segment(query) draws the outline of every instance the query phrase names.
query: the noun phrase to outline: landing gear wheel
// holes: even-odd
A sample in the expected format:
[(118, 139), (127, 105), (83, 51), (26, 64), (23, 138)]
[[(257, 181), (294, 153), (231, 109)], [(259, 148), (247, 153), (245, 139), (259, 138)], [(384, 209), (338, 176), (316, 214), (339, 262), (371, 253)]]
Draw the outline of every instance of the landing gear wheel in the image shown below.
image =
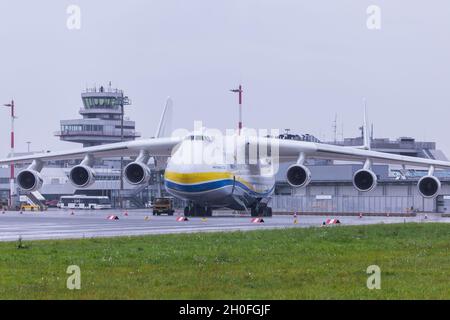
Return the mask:
[(272, 217), (272, 208), (270, 207), (264, 207), (263, 210), (263, 216), (266, 217)]
[(203, 206), (201, 205), (191, 205), (193, 206), (188, 206), (184, 208), (184, 216), (188, 217), (211, 217), (212, 215), (212, 208)]
[(191, 210), (190, 213), (192, 217), (197, 217), (199, 212), (198, 211), (198, 206), (193, 206), (192, 208), (191, 206)]
[(208, 208), (204, 206), (200, 205), (199, 205), (195, 206), (196, 213), (195, 211), (197, 217), (204, 217), (208, 216)]
[(252, 217), (272, 217), (272, 208), (265, 205), (261, 205), (256, 208), (252, 208), (252, 209), (251, 213)]

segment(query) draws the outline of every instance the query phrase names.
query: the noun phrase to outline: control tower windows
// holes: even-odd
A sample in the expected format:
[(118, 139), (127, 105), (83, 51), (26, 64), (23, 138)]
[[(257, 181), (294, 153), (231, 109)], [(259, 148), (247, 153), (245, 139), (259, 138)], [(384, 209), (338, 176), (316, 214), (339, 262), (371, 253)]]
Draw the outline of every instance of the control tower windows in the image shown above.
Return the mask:
[(61, 131), (66, 132), (82, 132), (90, 131), (99, 132), (103, 131), (103, 126), (101, 125), (62, 125), (61, 127)]
[(100, 109), (118, 109), (119, 107), (118, 102), (117, 104), (116, 98), (112, 97), (84, 97), (83, 100), (84, 107), (87, 109), (93, 109), (91, 108)]

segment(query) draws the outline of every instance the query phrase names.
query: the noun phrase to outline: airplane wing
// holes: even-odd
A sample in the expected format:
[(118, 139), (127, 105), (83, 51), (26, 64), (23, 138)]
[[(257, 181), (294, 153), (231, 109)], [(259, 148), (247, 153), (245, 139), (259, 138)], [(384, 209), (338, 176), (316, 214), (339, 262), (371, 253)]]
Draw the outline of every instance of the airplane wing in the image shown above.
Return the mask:
[[(278, 156), (281, 162), (294, 162), (299, 158), (302, 153), (307, 157), (319, 159), (339, 160), (348, 161), (359, 161), (363, 162), (368, 158), (374, 163), (396, 164), (423, 167), (433, 166), (436, 168), (446, 169), (450, 168), (450, 162), (431, 159), (399, 155), (356, 148), (294, 140), (272, 139), (256, 139), (252, 143), (271, 146), (273, 156)], [(170, 137), (166, 138), (159, 138), (145, 139), (127, 142), (123, 142), (56, 152), (49, 152), (17, 157), (0, 159), (0, 165), (15, 163), (28, 163), (34, 160), (40, 160), (44, 161), (55, 160), (82, 159), (88, 154), (96, 158), (128, 156), (136, 156), (143, 150), (147, 151), (152, 156), (157, 156), (166, 157), (171, 156), (172, 150), (183, 138), (179, 137)]]
[(350, 161), (359, 161), (363, 162), (368, 159), (373, 163), (394, 164), (406, 165), (420, 167), (427, 167), (434, 166), (435, 168), (446, 169), (450, 169), (450, 162), (438, 160), (423, 158), (393, 154), (362, 149), (358, 148), (317, 143), (303, 141), (276, 139), (270, 139), (270, 141), (260, 141), (261, 144), (270, 144), (273, 148), (278, 149), (280, 162), (285, 162), (290, 161), (294, 162), (299, 158), (302, 153), (307, 157), (319, 159), (324, 159)]
[(168, 138), (157, 138), (137, 140), (128, 142), (122, 142), (90, 147), (76, 149), (64, 151), (42, 153), (10, 158), (0, 159), (0, 165), (13, 163), (28, 163), (34, 160), (43, 160), (41, 161), (58, 160), (81, 159), (87, 155), (91, 155), (95, 158), (130, 156), (136, 156), (143, 150), (148, 151), (149, 155), (154, 156), (170, 156), (173, 148), (182, 140), (182, 138), (176, 137), (170, 137)]

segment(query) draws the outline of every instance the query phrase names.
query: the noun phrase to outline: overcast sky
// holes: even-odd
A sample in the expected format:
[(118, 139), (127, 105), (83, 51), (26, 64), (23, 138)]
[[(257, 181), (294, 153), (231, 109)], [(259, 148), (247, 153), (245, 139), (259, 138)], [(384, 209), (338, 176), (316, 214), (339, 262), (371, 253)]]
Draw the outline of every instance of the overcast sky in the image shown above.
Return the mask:
[[(60, 141), (53, 135), (59, 128), (59, 120), (79, 117), (78, 111), (81, 106), (80, 92), (88, 86), (112, 83), (126, 92), (134, 103), (126, 112), (137, 124), (137, 130), (148, 136), (153, 135), (166, 97), (171, 96), (174, 101), (174, 127), (192, 128), (194, 120), (203, 120), (205, 126), (223, 129), (236, 127), (237, 119), (236, 97), (228, 91), (242, 82), (244, 89), (244, 126), (256, 128), (289, 128), (296, 132), (313, 134), (322, 139), (333, 140), (332, 122), (337, 113), (339, 133), (343, 122), (345, 137), (358, 135), (358, 127), (362, 121), (362, 96), (368, 99), (369, 121), (374, 123), (376, 137), (411, 136), (436, 142), (450, 156), (450, 1), (381, 0), (304, 1), (294, 0), (203, 0), (113, 1), (109, 0), (35, 1), (0, 1), (0, 104), (15, 98), (18, 118), (16, 122), (17, 151), (26, 151), (26, 141), (32, 141), (32, 150), (70, 149), (79, 145)], [(9, 116), (7, 108), (1, 108), (0, 116), (0, 149), (3, 157), (9, 150)], [(68, 30), (66, 23), (69, 16), (66, 11), (70, 4), (78, 5), (81, 10), (81, 30)], [(381, 10), (381, 30), (369, 30), (366, 23), (369, 16), (366, 12), (369, 5), (377, 5)]]

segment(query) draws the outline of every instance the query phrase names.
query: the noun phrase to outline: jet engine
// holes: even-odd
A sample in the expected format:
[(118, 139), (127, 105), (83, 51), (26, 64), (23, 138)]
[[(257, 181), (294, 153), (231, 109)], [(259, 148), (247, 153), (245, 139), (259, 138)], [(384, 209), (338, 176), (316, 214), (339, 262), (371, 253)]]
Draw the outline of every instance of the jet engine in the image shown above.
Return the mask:
[(136, 161), (136, 162), (129, 163), (125, 168), (124, 171), (124, 178), (125, 178), (127, 182), (133, 185), (146, 184), (149, 180), (151, 175), (150, 168), (145, 164), (141, 162)]
[(357, 171), (356, 171), (353, 176), (353, 184), (356, 189), (361, 192), (367, 192), (372, 190), (376, 187), (377, 183), (377, 177), (373, 171), (366, 169), (361, 169)]
[(37, 171), (29, 169), (26, 169), (17, 174), (17, 183), (20, 189), (27, 192), (33, 192), (38, 190), (42, 187), (43, 181), (41, 174)]
[(287, 181), (292, 187), (303, 187), (307, 185), (308, 185), (311, 180), (311, 173), (309, 169), (305, 166), (300, 164), (294, 164), (288, 168), (286, 175)]
[(76, 187), (80, 188), (84, 188), (88, 187), (94, 183), (95, 181), (95, 173), (94, 171), (91, 167), (84, 165), (81, 164), (74, 167), (70, 170), (69, 177), (70, 182)]
[(419, 192), (423, 197), (427, 198), (431, 198), (435, 197), (438, 193), (441, 187), (441, 183), (439, 179), (432, 175), (428, 175), (423, 177), (418, 181), (418, 186)]

